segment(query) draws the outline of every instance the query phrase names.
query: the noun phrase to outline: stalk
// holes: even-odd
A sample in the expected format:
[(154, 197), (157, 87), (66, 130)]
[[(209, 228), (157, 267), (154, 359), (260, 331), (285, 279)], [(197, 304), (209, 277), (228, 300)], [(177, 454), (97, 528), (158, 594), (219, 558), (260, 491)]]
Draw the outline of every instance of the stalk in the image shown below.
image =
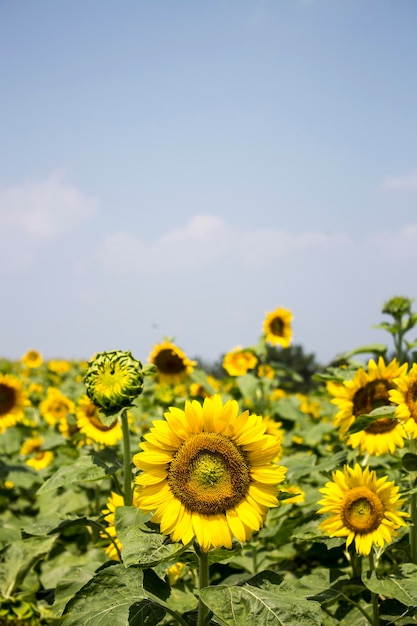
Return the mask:
[[(412, 492), (410, 496), (410, 515), (411, 523), (409, 528), (410, 538), (410, 547), (411, 561), (417, 565), (417, 493)], [(410, 451), (412, 454), (416, 454), (416, 440), (411, 438), (410, 443)], [(413, 489), (415, 486), (415, 479), (416, 473), (411, 471), (410, 476), (410, 487)]]
[(132, 506), (132, 479), (131, 458), (130, 435), (128, 421), (127, 410), (125, 407), (121, 413), (121, 418), (123, 438), (123, 457), (124, 479), (124, 506)]
[[(372, 607), (373, 619), (373, 626), (380, 626), (379, 611), (379, 605), (378, 596), (375, 592), (371, 592)], [(373, 551), (371, 550), (369, 557), (369, 565), (371, 571), (375, 571), (375, 566), (374, 562)]]
[[(209, 557), (208, 552), (204, 552), (196, 543), (194, 547), (199, 560), (199, 591), (203, 588), (209, 586)], [(198, 626), (206, 626), (209, 624), (210, 616), (210, 610), (205, 606), (203, 602), (199, 598), (198, 613)]]

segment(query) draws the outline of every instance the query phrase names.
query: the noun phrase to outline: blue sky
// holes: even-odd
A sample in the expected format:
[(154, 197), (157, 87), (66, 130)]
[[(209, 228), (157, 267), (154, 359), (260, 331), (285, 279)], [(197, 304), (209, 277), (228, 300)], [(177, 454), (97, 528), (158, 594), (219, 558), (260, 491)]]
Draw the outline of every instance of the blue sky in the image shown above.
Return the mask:
[(299, 0), (163, 1), (69, 0), (33, 2), (0, 0), (0, 66), (1, 88), (0, 147), (0, 277), (2, 288), (0, 356), (18, 358), (31, 347), (48, 357), (88, 358), (98, 351), (123, 348), (145, 362), (152, 346), (167, 335), (190, 355), (213, 360), (235, 346), (256, 344), (265, 314), (282, 305), (294, 313), (294, 340), (323, 361), (361, 344), (389, 340), (371, 325), (382, 321), (381, 304), (395, 294), (416, 298), (415, 264), (417, 260), (417, 2), (413, 0)]

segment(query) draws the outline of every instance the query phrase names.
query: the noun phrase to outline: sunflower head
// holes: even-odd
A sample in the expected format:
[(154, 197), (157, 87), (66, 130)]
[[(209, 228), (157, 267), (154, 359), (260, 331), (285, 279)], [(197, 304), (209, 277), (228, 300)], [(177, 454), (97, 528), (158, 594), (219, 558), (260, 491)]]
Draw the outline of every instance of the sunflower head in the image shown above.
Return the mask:
[(24, 416), (24, 408), (28, 403), (27, 397), (23, 390), (22, 383), (20, 380), (12, 375), (6, 374), (4, 375), (0, 374), (0, 433), (4, 432), (9, 427), (23, 420)]
[(258, 361), (257, 356), (250, 350), (244, 349), (240, 346), (238, 346), (226, 354), (223, 360), (223, 367), (230, 376), (242, 376), (255, 367)]
[(42, 365), (43, 361), (41, 353), (36, 350), (31, 349), (22, 356), (21, 361), (26, 367), (30, 369), (34, 369), (38, 368)]
[(362, 415), (366, 415), (379, 408), (391, 405), (390, 391), (395, 388), (394, 379), (401, 376), (407, 367), (407, 363), (400, 366), (395, 358), (387, 365), (381, 356), (377, 361), (369, 360), (367, 369), (359, 368), (355, 374), (353, 379), (344, 381), (343, 384), (329, 383), (327, 387), (329, 391), (333, 396), (332, 403), (336, 404), (339, 410), (335, 416), (335, 425), (339, 427), (341, 439), (348, 438), (348, 444), (354, 448), (359, 447), (362, 453), (367, 452), (373, 455), (381, 455), (389, 452), (393, 453), (397, 447), (403, 447), (407, 435), (402, 425), (397, 420), (390, 417), (382, 417), (374, 421), (365, 429), (349, 435), (349, 429), (357, 418)]
[(154, 346), (149, 356), (149, 362), (156, 367), (158, 379), (161, 383), (174, 384), (181, 383), (185, 378), (191, 374), (197, 362), (190, 360), (182, 350), (170, 341), (166, 340)]
[(399, 510), (403, 502), (398, 494), (399, 487), (388, 481), (387, 476), (377, 479), (375, 471), (356, 464), (353, 468), (345, 466), (343, 472), (339, 470), (333, 473), (333, 482), (328, 482), (320, 491), (325, 497), (318, 503), (323, 506), (317, 513), (331, 515), (320, 524), (320, 529), (331, 537), (346, 537), (346, 548), (353, 542), (357, 553), (365, 556), (370, 554), (373, 545), (383, 547), (386, 542), (390, 542), (400, 526), (406, 526), (403, 518), (408, 514)]
[(267, 314), (263, 323), (263, 331), (267, 342), (273, 345), (279, 345), (284, 348), (289, 347), (292, 339), (292, 328), (291, 324), (293, 316), (290, 310), (280, 307), (274, 311)]
[(135, 398), (143, 392), (143, 375), (142, 364), (132, 356), (130, 352), (112, 351), (97, 354), (88, 364), (88, 368), (84, 380), (88, 397), (98, 407), (108, 412), (116, 412), (122, 408), (130, 406)]
[(195, 537), (204, 551), (221, 546), (231, 547), (233, 537), (246, 542), (261, 527), (269, 508), (278, 506), (278, 484), (283, 481), (286, 469), (275, 463), (281, 449), (279, 437), (266, 434), (266, 425), (261, 416), (251, 415), (246, 411), (239, 415), (238, 403), (234, 400), (223, 403), (219, 394), (207, 398), (201, 404), (197, 401), (186, 402), (184, 410), (172, 407), (165, 414), (166, 420), (153, 421), (153, 427), (141, 445), (142, 451), (135, 455), (133, 460), (136, 466), (144, 472), (136, 478), (138, 486), (138, 505), (143, 511), (154, 511), (152, 521), (160, 524), (162, 533), (171, 535), (173, 541), (189, 542)]

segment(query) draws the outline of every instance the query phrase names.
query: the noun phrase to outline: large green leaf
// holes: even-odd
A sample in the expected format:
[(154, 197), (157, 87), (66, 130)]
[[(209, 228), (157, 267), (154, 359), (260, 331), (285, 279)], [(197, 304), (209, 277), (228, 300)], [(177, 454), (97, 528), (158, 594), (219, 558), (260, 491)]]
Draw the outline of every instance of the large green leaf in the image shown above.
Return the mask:
[(32, 538), (18, 540), (9, 545), (2, 554), (2, 561), (0, 569), (0, 592), (6, 598), (11, 598), (20, 585), (31, 568), (43, 557), (48, 554), (56, 540), (56, 537), (30, 537)]
[(117, 626), (128, 626), (130, 608), (146, 599), (147, 594), (143, 586), (143, 572), (137, 568), (126, 568), (122, 565), (118, 564), (102, 570), (77, 592), (67, 605), (64, 612), (63, 626), (102, 626), (106, 625)]
[(61, 467), (46, 481), (43, 484), (38, 491), (38, 494), (43, 494), (57, 489), (63, 486), (68, 487), (74, 483), (96, 481), (100, 480), (114, 473), (117, 468), (108, 466), (95, 456), (85, 455), (79, 457), (75, 462)]
[(297, 594), (295, 590), (288, 587), (282, 591), (278, 585), (270, 584), (260, 588), (249, 585), (239, 586), (228, 586), (222, 585), (215, 587), (206, 587), (200, 591), (200, 596), (205, 605), (212, 611), (216, 620), (223, 626), (260, 626), (273, 626), (277, 625), (286, 626), (321, 626), (321, 611), (320, 606), (317, 602), (309, 601)]
[(369, 590), (377, 594), (383, 595), (388, 598), (394, 598), (406, 606), (413, 606), (417, 607), (417, 565), (410, 563), (406, 563), (399, 566), (398, 570), (386, 575), (377, 574), (375, 571), (363, 573), (362, 578), (363, 582)]
[(172, 543), (165, 536), (150, 530), (146, 525), (151, 516), (143, 513), (135, 507), (121, 507), (116, 508), (115, 523), (118, 537), (122, 544), (122, 556), (124, 565), (127, 567), (131, 565), (139, 565), (142, 567), (149, 567), (154, 566), (163, 561), (175, 559), (181, 555), (187, 547), (182, 544)]

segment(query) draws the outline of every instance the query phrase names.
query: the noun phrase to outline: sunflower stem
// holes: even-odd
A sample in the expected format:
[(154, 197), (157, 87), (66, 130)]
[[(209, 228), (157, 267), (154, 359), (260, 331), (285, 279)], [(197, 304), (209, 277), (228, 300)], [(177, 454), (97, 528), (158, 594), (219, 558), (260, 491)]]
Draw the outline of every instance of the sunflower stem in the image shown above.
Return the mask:
[(124, 479), (124, 506), (132, 506), (132, 480), (131, 457), (130, 437), (128, 421), (127, 410), (125, 407), (121, 413), (121, 419), (123, 438), (123, 457)]
[[(417, 493), (412, 492), (410, 498), (410, 517), (411, 521), (409, 533), (410, 533), (410, 547), (411, 561), (417, 565)], [(416, 454), (416, 440), (411, 438), (410, 443), (410, 451), (412, 454)], [(416, 473), (411, 471), (410, 476), (410, 485), (412, 489), (415, 487), (415, 481)]]
[[(373, 626), (380, 626), (379, 611), (379, 602), (377, 593), (371, 592), (372, 607), (373, 617)], [(369, 555), (369, 564), (371, 572), (375, 570), (375, 566), (373, 553), (372, 549)]]
[[(203, 551), (196, 543), (195, 545), (195, 550), (199, 560), (199, 591), (205, 587), (209, 586), (209, 557), (208, 552)], [(198, 608), (198, 626), (207, 626), (209, 622), (210, 615), (210, 611), (202, 601), (200, 597)]]

